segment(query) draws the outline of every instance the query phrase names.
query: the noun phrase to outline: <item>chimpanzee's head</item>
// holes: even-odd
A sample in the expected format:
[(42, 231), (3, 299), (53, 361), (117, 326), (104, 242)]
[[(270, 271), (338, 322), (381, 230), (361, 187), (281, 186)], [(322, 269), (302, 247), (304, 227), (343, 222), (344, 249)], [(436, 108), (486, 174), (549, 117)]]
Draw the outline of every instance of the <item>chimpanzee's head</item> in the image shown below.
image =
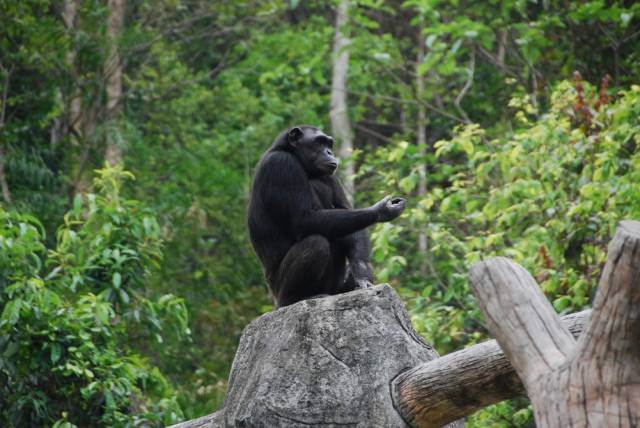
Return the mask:
[(333, 153), (334, 139), (315, 127), (306, 125), (293, 127), (286, 132), (286, 144), (288, 149), (299, 159), (309, 176), (315, 176), (332, 175), (338, 167), (338, 161)]

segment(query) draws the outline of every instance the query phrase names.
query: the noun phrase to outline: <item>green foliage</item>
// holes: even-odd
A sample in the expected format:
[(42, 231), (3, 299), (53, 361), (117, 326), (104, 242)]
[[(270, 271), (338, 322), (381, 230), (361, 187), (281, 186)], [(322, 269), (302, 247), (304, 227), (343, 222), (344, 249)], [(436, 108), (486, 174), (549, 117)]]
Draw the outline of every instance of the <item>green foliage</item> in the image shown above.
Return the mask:
[(493, 406), (487, 410), (478, 412), (467, 419), (465, 422), (465, 428), (482, 428), (486, 427), (501, 428), (510, 428), (515, 426), (525, 428), (535, 428), (531, 406), (527, 406), (527, 400), (523, 399), (505, 401)]
[(161, 251), (158, 226), (152, 213), (136, 202), (122, 198), (119, 194), (121, 179), (132, 176), (118, 167), (101, 170), (95, 184), (98, 193), (87, 195), (87, 207), (78, 196), (58, 233), (57, 248), (47, 252), (43, 243), (43, 227), (34, 217), (0, 209), (0, 419), (4, 425), (17, 426), (132, 426), (141, 424), (163, 426), (180, 419), (182, 414), (172, 389), (160, 372), (126, 344), (131, 335), (154, 335), (160, 343), (165, 325), (173, 325), (183, 334), (188, 334), (186, 313), (183, 301), (171, 295), (160, 296), (156, 301), (145, 297), (145, 277), (151, 264), (159, 259)]
[[(588, 306), (596, 288), (601, 268), (606, 258), (606, 246), (619, 220), (640, 217), (640, 191), (638, 187), (640, 159), (640, 86), (609, 96), (604, 86), (599, 91), (579, 79), (561, 82), (551, 96), (551, 108), (541, 116), (525, 97), (513, 99), (510, 104), (515, 110), (514, 132), (506, 138), (489, 139), (489, 132), (474, 124), (458, 127), (452, 138), (435, 143), (435, 156), (422, 156), (430, 170), (431, 186), (424, 196), (415, 198), (413, 205), (399, 222), (377, 226), (373, 242), (377, 262), (383, 265), (381, 273), (403, 278), (401, 291), (409, 299), (414, 325), (442, 352), (449, 352), (484, 338), (481, 319), (467, 284), (467, 273), (471, 264), (483, 258), (500, 255), (512, 258), (533, 273), (547, 296), (560, 313), (574, 312)], [(364, 169), (386, 171), (379, 175), (379, 186), (389, 185), (388, 192), (408, 193), (415, 187), (411, 179), (420, 151), (400, 141), (393, 147), (380, 149), (365, 162)], [(412, 243), (418, 233), (426, 233), (430, 253), (418, 257)], [(388, 257), (399, 252), (413, 254), (413, 258)]]
[[(488, 139), (486, 131), (476, 125), (459, 126), (452, 139), (439, 141), (435, 146), (435, 156), (420, 154), (419, 148), (400, 141), (396, 146), (379, 149), (363, 166), (364, 173), (379, 170), (377, 185), (387, 183), (400, 194), (415, 191), (416, 166), (420, 157), (429, 164), (431, 185), (428, 193), (416, 200), (401, 224), (381, 224), (374, 233), (374, 252), (377, 261), (385, 263), (386, 269), (398, 272), (403, 263), (387, 256), (397, 251), (399, 232), (425, 230), (430, 242), (430, 262), (436, 266), (427, 289), (420, 287), (423, 294), (451, 292), (452, 288), (466, 295), (465, 276), (468, 266), (482, 257), (499, 254), (511, 256), (538, 275), (546, 292), (555, 298), (561, 310), (576, 310), (586, 306), (599, 272), (593, 268), (603, 262), (608, 238), (620, 218), (635, 218), (639, 215), (637, 163), (639, 88), (635, 86), (604, 102), (598, 92), (585, 83), (563, 82), (552, 95), (552, 109), (536, 118), (536, 111), (525, 98), (512, 100), (518, 128), (508, 139)], [(446, 302), (455, 300), (453, 295), (444, 294), (439, 300)], [(383, 167), (387, 162), (396, 165), (395, 169)], [(406, 270), (413, 271), (416, 267), (409, 265)], [(449, 159), (458, 159), (453, 166)]]

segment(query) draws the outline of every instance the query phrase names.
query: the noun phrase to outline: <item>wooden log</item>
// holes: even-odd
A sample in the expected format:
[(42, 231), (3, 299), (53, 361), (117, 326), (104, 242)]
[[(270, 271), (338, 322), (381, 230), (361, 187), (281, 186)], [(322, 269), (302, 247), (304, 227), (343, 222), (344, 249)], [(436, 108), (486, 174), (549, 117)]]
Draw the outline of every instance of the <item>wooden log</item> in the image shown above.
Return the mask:
[(506, 258), (498, 257), (474, 265), (470, 272), (470, 282), (486, 321), (487, 327), (493, 334), (528, 390), (528, 386), (546, 372), (564, 361), (571, 351), (575, 342), (568, 329), (564, 327), (552, 306), (541, 291), (533, 277), (522, 267)]
[(478, 299), (489, 329), (496, 338), (522, 380), (533, 405), (536, 424), (539, 428), (554, 427), (636, 427), (640, 425), (640, 222), (623, 221), (609, 247), (608, 259), (603, 272), (591, 317), (579, 342), (575, 343), (529, 274), (518, 265), (505, 259), (494, 259), (474, 265), (470, 275), (472, 288)]
[[(470, 415), (483, 407), (508, 399), (514, 398), (525, 394), (525, 389), (513, 368), (495, 340), (491, 340), (454, 352), (417, 366), (400, 374), (392, 383), (392, 393), (396, 407), (410, 426), (417, 427), (439, 427)], [(591, 311), (587, 310), (581, 312), (564, 316), (561, 321), (571, 332), (573, 336), (578, 338)]]

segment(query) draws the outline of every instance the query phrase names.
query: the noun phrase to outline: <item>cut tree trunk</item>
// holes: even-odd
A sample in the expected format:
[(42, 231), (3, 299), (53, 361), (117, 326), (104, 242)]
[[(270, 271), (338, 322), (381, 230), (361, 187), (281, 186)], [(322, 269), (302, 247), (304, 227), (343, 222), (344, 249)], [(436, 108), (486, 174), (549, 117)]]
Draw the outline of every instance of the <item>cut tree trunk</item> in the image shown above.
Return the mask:
[(522, 267), (504, 258), (496, 258), (473, 265), (470, 274), (470, 281), (486, 319), (488, 328), (495, 337), (522, 380), (533, 405), (537, 427), (638, 427), (640, 423), (640, 222), (622, 221), (609, 247), (608, 259), (602, 274), (591, 317), (577, 343), (559, 318), (531, 275)]
[[(483, 408), (501, 401), (525, 395), (524, 386), (495, 340), (491, 340), (454, 352), (415, 367), (402, 373), (392, 382), (392, 393), (396, 406), (408, 423), (414, 427), (439, 427), (470, 415)], [(562, 321), (575, 337), (579, 336), (590, 313), (590, 309), (579, 313), (563, 316)]]
[(437, 357), (436, 352), (413, 329), (401, 300), (389, 286), (384, 285), (340, 295), (308, 300), (266, 314), (251, 323), (243, 333), (233, 365), (224, 409), (209, 416), (177, 425), (181, 428), (206, 427), (293, 427), (306, 426), (329, 427), (345, 426), (362, 427), (406, 427), (405, 423), (392, 403), (389, 383), (402, 371)]

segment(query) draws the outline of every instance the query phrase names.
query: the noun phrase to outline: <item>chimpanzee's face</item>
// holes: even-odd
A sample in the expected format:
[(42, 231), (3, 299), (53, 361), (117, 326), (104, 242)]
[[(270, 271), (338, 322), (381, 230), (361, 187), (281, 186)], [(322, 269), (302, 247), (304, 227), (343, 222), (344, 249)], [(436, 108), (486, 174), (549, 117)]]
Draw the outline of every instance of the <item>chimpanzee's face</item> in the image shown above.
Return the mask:
[(308, 174), (312, 176), (332, 175), (336, 170), (339, 162), (333, 153), (334, 139), (316, 128), (308, 127), (295, 127), (289, 133), (289, 141), (296, 154), (303, 164)]

